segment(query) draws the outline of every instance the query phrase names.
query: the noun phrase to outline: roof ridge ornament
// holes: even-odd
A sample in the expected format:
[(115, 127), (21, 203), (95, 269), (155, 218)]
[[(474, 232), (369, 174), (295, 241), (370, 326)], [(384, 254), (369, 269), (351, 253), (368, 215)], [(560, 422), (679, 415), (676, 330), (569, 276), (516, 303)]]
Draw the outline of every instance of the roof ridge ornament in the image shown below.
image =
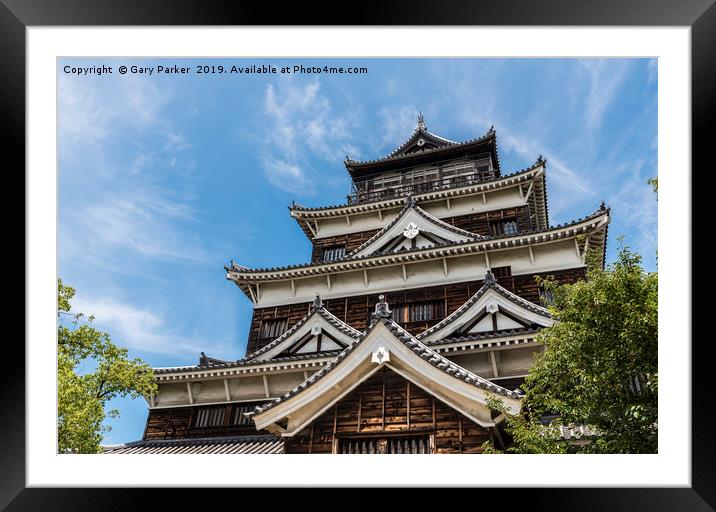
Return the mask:
[(484, 285), (487, 286), (491, 286), (496, 284), (496, 280), (494, 274), (488, 269), (485, 275), (484, 281)]
[(493, 126), (492, 124), (489, 130), (488, 129), (488, 134), (492, 134), (496, 132), (494, 124)]
[(405, 203), (404, 207), (405, 209), (410, 208), (416, 206), (417, 202), (414, 196), (410, 195), (408, 195), (405, 199)]
[(385, 300), (385, 295), (381, 294), (379, 297), (379, 302), (376, 303), (374, 311), (372, 315), (374, 322), (382, 318), (390, 319), (392, 316), (392, 312), (390, 309), (389, 305)]
[(323, 306), (322, 300), (319, 294), (317, 292), (313, 302), (311, 306), (312, 310), (312, 311), (316, 311), (322, 308)]
[(427, 130), (423, 114), (420, 110), (417, 117), (417, 124), (416, 129), (421, 131), (425, 131)]

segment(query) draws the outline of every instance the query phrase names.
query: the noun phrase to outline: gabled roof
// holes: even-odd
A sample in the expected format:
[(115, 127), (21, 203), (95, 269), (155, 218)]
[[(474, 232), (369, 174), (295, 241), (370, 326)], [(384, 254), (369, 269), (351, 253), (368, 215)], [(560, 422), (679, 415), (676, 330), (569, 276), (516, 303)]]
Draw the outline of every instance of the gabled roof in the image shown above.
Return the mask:
[(376, 306), (373, 323), (361, 336), (345, 349), (331, 362), (299, 385), (278, 398), (254, 409), (248, 416), (252, 417), (258, 429), (265, 429), (275, 434), (290, 436), (298, 432), (349, 392), (379, 369), (385, 365), (482, 426), (494, 425), (486, 403), (489, 396), (495, 396), (503, 400), (510, 412), (517, 413), (520, 409), (520, 393), (508, 390), (473, 373), (450, 361), (408, 333), (390, 318), (390, 308), (382, 299)]
[(437, 342), (443, 339), (464, 337), (492, 331), (492, 328), (480, 329), (481, 318), (487, 314), (503, 315), (521, 325), (509, 326), (519, 328), (529, 328), (549, 326), (554, 323), (550, 313), (543, 307), (532, 303), (516, 295), (498, 284), (492, 272), (488, 271), (485, 276), (483, 286), (467, 301), (454, 312), (433, 326), (415, 337), (425, 343)]
[[(372, 237), (345, 257), (350, 258), (379, 254), (397, 253), (408, 249), (412, 240), (421, 241), (423, 244), (412, 244), (419, 248), (426, 248), (453, 242), (458, 243), (477, 240), (485, 237), (453, 226), (435, 217), (419, 207), (413, 197), (409, 196), (405, 199), (404, 208), (394, 219)], [(404, 234), (412, 223), (414, 231), (408, 234)]]
[[(287, 331), (267, 345), (245, 357), (243, 361), (265, 361), (284, 355), (303, 354), (307, 353), (305, 348), (311, 345), (311, 341), (319, 337), (327, 337), (326, 342), (323, 346), (327, 349), (308, 352), (311, 353), (341, 350), (361, 336), (361, 332), (353, 328), (330, 313), (323, 305), (320, 296), (316, 295), (314, 302), (311, 306), (310, 312), (306, 315)], [(315, 345), (317, 349), (321, 348)]]
[(421, 113), (414, 132), (399, 146), (384, 157), (372, 160), (358, 161), (346, 157), (345, 166), (353, 177), (366, 171), (370, 172), (377, 168), (398, 168), (402, 165), (411, 165), (418, 160), (436, 160), (453, 156), (458, 157), (473, 153), (475, 149), (491, 153), (494, 167), (499, 176), (499, 161), (496, 149), (496, 133), (493, 125), (483, 136), (460, 142), (457, 142), (440, 136), (428, 131)]

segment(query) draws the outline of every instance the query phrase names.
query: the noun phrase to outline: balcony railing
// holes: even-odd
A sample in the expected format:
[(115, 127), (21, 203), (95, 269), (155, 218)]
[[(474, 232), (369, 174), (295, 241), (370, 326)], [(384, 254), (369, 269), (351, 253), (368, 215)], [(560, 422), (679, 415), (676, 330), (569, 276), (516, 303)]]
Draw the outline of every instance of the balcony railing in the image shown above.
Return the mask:
[(352, 194), (347, 196), (348, 204), (356, 204), (397, 198), (439, 190), (462, 187), (481, 183), (495, 178), (495, 171), (485, 171), (481, 172), (443, 178), (438, 180), (387, 187), (383, 189), (369, 191), (361, 190), (359, 185), (357, 190)]

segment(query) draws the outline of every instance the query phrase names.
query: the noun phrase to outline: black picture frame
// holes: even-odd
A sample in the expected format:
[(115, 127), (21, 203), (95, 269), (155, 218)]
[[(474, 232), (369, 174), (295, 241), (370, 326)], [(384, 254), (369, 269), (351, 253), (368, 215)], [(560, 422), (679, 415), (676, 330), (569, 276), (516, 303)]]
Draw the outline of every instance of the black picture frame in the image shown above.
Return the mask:
[[(228, 0), (142, 0), (0, 0), (0, 101), (2, 105), (1, 139), (8, 145), (4, 157), (15, 156), (18, 163), (11, 174), (22, 176), (16, 170), (25, 166), (25, 29), (32, 26), (203, 25), (362, 25), (444, 25), (669, 26), (691, 27), (692, 117), (692, 168), (708, 173), (713, 165), (708, 129), (714, 122), (716, 87), (716, 7), (713, 0), (595, 0), (578, 2), (574, 0), (437, 2), (418, 0), (393, 4), (369, 0), (356, 4), (349, 14), (334, 3), (294, 3), (243, 2)], [(712, 340), (708, 336), (692, 344), (692, 488), (581, 488), (481, 489), (476, 503), (486, 504), (485, 496), (511, 508), (563, 510), (716, 510), (716, 423), (711, 402), (710, 368), (707, 353)], [(25, 488), (25, 354), (16, 339), (5, 339), (6, 348), (14, 343), (17, 354), (7, 359), (2, 376), (3, 419), (0, 423), (1, 452), (0, 463), (0, 510), (131, 510), (159, 498), (163, 509), (183, 510), (210, 506), (221, 493), (217, 489), (201, 491), (182, 489), (139, 489)], [(294, 509), (304, 505), (314, 507), (324, 498), (306, 489), (294, 489), (283, 498), (291, 501)], [(358, 507), (369, 496), (364, 489), (343, 490), (340, 508)], [(244, 508), (266, 499), (266, 491), (231, 490)], [(429, 493), (441, 506), (457, 505), (445, 493)], [(688, 178), (688, 162), (684, 162), (683, 174)], [(682, 276), (691, 282), (691, 274)], [(19, 185), (24, 191), (24, 179)]]

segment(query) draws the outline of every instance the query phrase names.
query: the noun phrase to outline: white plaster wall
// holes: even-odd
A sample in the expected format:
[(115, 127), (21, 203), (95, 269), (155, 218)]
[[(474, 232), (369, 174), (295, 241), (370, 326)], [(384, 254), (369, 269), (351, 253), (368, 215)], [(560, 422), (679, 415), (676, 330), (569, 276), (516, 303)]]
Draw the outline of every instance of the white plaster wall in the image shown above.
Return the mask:
[(452, 353), (446, 353), (442, 355), (457, 364), (470, 371), (471, 371), (484, 378), (493, 378), (494, 374), (488, 352), (476, 352), (478, 353), (464, 354), (461, 355)]
[[(518, 187), (511, 187), (507, 189), (485, 192), (486, 203), (483, 203), (482, 193), (450, 199), (450, 206), (449, 210), (445, 199), (428, 202), (418, 202), (419, 206), (429, 213), (439, 218), (444, 218), (526, 205), (526, 201), (520, 197)], [(382, 222), (377, 211), (350, 216), (350, 226), (344, 216), (335, 218), (318, 219), (318, 232), (316, 238), (323, 238), (383, 228), (394, 219), (397, 214), (402, 210), (402, 205), (394, 208), (383, 210), (382, 215)]]
[(501, 377), (504, 376), (525, 374), (535, 363), (534, 355), (544, 350), (541, 346), (533, 346), (516, 349), (506, 350), (501, 351), (501, 360), (497, 367)]
[(212, 380), (200, 381), (200, 391), (197, 392), (194, 385), (195, 383), (192, 384), (193, 388), (192, 389), (194, 401), (195, 404), (220, 402), (226, 400), (223, 379), (221, 380)]
[[(447, 258), (449, 276), (445, 276), (442, 259), (406, 264), (407, 281), (403, 281), (403, 271), (400, 264), (368, 269), (369, 284), (365, 286), (363, 270), (331, 274), (331, 287), (329, 290), (326, 275), (298, 279), (294, 279), (296, 294), (292, 292), (290, 280), (269, 282), (261, 284), (260, 298), (257, 307), (266, 307), (312, 301), (318, 292), (324, 299), (416, 288), (483, 279), (487, 268), (484, 254), (473, 254)], [(511, 266), (513, 275), (532, 274), (562, 269), (579, 268), (585, 266), (577, 255), (573, 239), (557, 241), (542, 245), (533, 246), (534, 264), (530, 261), (529, 250), (525, 248), (513, 248), (488, 252), (490, 267)]]
[(154, 403), (158, 406), (184, 404), (188, 404), (188, 395), (185, 381), (180, 383), (160, 383), (157, 395)]

